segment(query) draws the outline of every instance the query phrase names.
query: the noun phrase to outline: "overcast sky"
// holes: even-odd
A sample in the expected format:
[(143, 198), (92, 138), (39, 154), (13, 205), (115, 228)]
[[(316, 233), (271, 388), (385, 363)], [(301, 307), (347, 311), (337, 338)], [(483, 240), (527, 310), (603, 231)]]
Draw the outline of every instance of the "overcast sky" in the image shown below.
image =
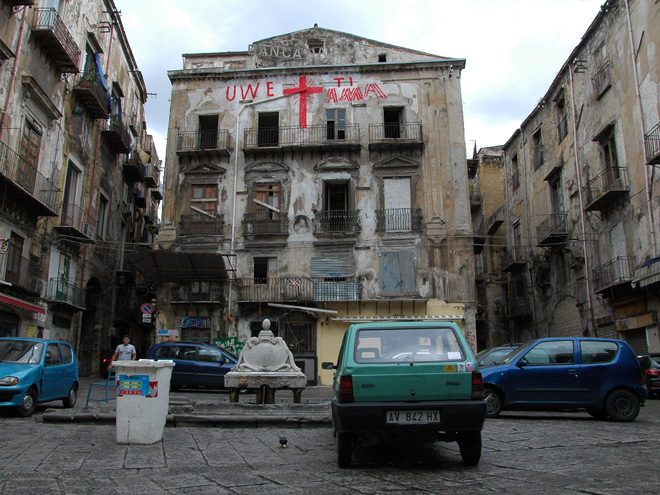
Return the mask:
[(254, 41), (313, 27), (316, 22), (321, 27), (442, 56), (466, 59), (466, 68), (461, 74), (467, 148), (471, 153), (475, 140), (478, 148), (504, 144), (545, 93), (557, 73), (597, 14), (605, 0), (338, 0), (331, 1), (268, 0), (115, 0), (134, 55), (142, 73), (149, 93), (146, 109), (148, 131), (155, 137), (159, 158), (164, 160), (171, 87), (166, 71), (182, 69), (182, 53), (245, 51)]

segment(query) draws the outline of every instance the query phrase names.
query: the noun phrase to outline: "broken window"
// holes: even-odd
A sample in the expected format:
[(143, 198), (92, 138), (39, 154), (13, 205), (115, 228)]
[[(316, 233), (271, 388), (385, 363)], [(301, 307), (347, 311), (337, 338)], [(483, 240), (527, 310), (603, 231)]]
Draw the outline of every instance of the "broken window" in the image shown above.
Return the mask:
[(378, 55), (378, 61), (379, 63), (383, 63), (387, 61), (387, 57), (385, 53), (382, 53)]
[(266, 113), (260, 113), (258, 117), (258, 146), (263, 147), (271, 147), (279, 145), (279, 112), (268, 112)]
[(401, 138), (401, 128), (403, 109), (399, 107), (384, 108), (384, 137), (388, 139), (397, 139)]
[(314, 38), (315, 39), (309, 39), (307, 42), (310, 52), (316, 54), (320, 54), (325, 53), (324, 48), (324, 42), (322, 39), (318, 39)]
[(193, 185), (191, 195), (191, 209), (197, 213), (214, 216), (217, 212), (218, 194), (218, 188), (217, 184), (203, 184), (199, 185)]
[(520, 185), (520, 167), (517, 154), (514, 154), (511, 160), (512, 178), (512, 186), (513, 190), (517, 190)]
[(281, 187), (279, 183), (260, 183), (255, 185), (253, 196), (253, 200), (252, 211), (256, 213), (262, 213), (268, 218), (278, 218), (280, 214), (280, 203)]
[(218, 122), (219, 120), (218, 115), (207, 115), (203, 116), (199, 116), (199, 149), (213, 149), (217, 148), (218, 142)]
[(543, 151), (543, 145), (542, 134), (541, 129), (539, 129), (533, 133), (532, 138), (532, 158), (533, 164), (535, 169), (541, 166), (544, 160)]
[(20, 156), (29, 166), (17, 167), (17, 182), (28, 191), (33, 191), (38, 167), (38, 160), (42, 135), (41, 128), (35, 123), (26, 120), (23, 130), (23, 135), (21, 141)]
[(611, 86), (610, 71), (610, 67), (609, 58), (606, 45), (603, 42), (594, 53), (593, 57), (595, 62), (594, 64), (596, 72), (592, 79), (593, 86), (596, 97), (598, 98)]
[(324, 231), (329, 231), (338, 232), (345, 231), (347, 227), (349, 203), (349, 199), (348, 182), (324, 182), (324, 221), (325, 219)]
[(550, 188), (551, 210), (554, 215), (560, 215), (564, 213), (564, 198), (562, 189), (561, 184), (561, 174), (557, 172), (553, 177), (549, 184)]
[(567, 136), (568, 132), (568, 122), (564, 96), (562, 95), (560, 99), (556, 102), (557, 120), (558, 138), (560, 142)]
[(346, 137), (346, 113), (345, 109), (326, 109), (326, 124), (327, 134), (326, 136), (328, 140), (344, 140)]

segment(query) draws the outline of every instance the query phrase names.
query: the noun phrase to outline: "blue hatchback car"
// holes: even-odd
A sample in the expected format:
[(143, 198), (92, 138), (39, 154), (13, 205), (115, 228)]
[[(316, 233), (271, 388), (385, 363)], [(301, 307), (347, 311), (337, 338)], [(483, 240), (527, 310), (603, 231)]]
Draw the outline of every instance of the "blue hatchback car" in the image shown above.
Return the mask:
[(166, 342), (152, 346), (147, 353), (147, 358), (157, 360), (162, 359), (173, 360), (175, 364), (172, 373), (170, 388), (176, 390), (181, 387), (204, 387), (218, 389), (224, 388), (224, 375), (237, 364), (238, 358), (227, 350), (208, 344), (196, 342), (180, 342)]
[(14, 407), (20, 416), (29, 417), (35, 412), (38, 403), (62, 399), (64, 407), (70, 408), (75, 405), (79, 386), (79, 365), (71, 345), (63, 342), (32, 338), (5, 337), (0, 339), (0, 407)]
[(487, 407), (487, 417), (497, 417), (503, 409), (535, 409), (554, 410), (583, 408), (594, 417), (601, 419), (608, 417), (615, 421), (634, 421), (647, 397), (647, 392), (636, 356), (625, 341), (610, 339), (561, 337), (533, 340), (522, 346), (502, 360), (499, 364), (482, 369)]

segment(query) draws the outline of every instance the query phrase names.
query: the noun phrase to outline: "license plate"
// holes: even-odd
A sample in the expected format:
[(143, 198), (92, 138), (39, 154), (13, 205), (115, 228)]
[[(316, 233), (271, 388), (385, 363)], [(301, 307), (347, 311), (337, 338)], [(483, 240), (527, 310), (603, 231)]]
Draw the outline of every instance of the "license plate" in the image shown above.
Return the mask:
[(440, 414), (438, 410), (407, 410), (405, 411), (387, 411), (386, 414), (387, 424), (419, 424), (440, 423)]

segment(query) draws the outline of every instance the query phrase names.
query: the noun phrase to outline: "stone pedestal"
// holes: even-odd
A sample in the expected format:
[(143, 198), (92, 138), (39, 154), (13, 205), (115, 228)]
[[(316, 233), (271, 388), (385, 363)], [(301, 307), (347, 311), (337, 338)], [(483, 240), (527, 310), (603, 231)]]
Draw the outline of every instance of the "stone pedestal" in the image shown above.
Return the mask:
[(274, 336), (270, 329), (270, 321), (266, 319), (263, 323), (263, 328), (258, 337), (250, 338), (240, 354), (238, 363), (224, 378), (225, 387), (230, 390), (230, 402), (238, 402), (240, 390), (246, 390), (255, 391), (257, 403), (262, 404), (273, 404), (275, 400), (275, 391), (284, 389), (292, 390), (294, 395), (294, 403), (300, 403), (302, 392), (307, 383), (306, 375), (295, 365), (293, 356), (282, 338)]

